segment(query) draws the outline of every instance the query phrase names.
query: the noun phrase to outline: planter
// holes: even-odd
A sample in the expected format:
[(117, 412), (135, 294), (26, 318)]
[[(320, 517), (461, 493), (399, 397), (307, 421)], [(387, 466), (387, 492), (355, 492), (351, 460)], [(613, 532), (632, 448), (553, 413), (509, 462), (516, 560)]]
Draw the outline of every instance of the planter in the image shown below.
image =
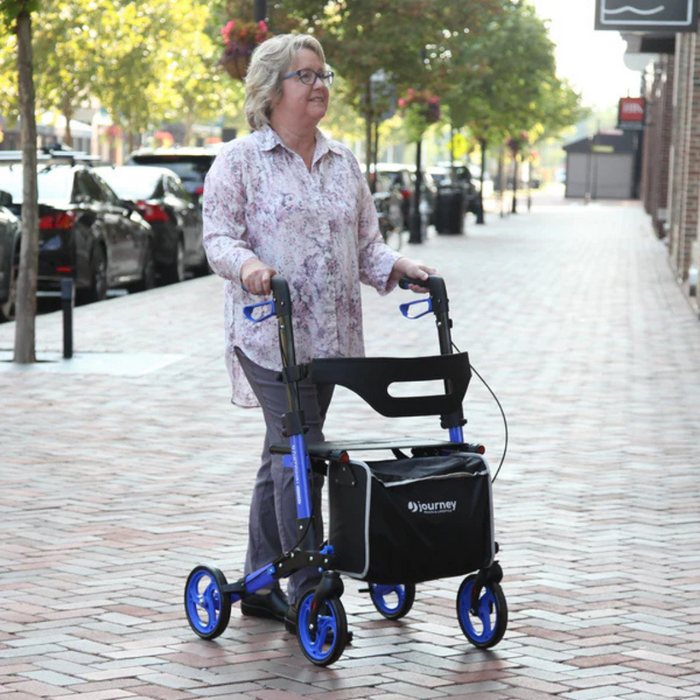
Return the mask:
[(237, 55), (232, 55), (224, 54), (221, 58), (218, 63), (232, 78), (239, 80), (244, 80), (250, 61), (250, 56), (241, 54)]

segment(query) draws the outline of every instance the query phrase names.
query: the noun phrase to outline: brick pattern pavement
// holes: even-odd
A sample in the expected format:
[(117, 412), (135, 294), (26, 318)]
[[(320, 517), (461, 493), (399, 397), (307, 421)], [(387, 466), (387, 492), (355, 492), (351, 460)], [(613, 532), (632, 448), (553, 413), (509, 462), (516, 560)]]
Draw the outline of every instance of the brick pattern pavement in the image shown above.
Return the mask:
[[(500, 397), (509, 419), (511, 449), (494, 489), (496, 523), (510, 616), (507, 637), (491, 652), (474, 649), (461, 634), (454, 610), (458, 578), (419, 585), (414, 610), (400, 622), (384, 621), (355, 581), (346, 580), (345, 604), (356, 639), (333, 668), (320, 670), (306, 662), (294, 639), (273, 622), (242, 618), (236, 605), (227, 632), (213, 643), (200, 640), (189, 630), (182, 608), (182, 589), (190, 568), (201, 561), (217, 563), (233, 581), (244, 559), (248, 499), (260, 445), (260, 415), (230, 406), (222, 357), (221, 284), (212, 277), (75, 309), (75, 353), (111, 352), (114, 364), (111, 374), (51, 373), (44, 367), (0, 371), (3, 420), (0, 456), (0, 700), (108, 700), (222, 698), (233, 700), (469, 698), (536, 700), (553, 697), (571, 700), (698, 698), (700, 691), (700, 496), (697, 485), (700, 378), (700, 327), (672, 277), (666, 254), (638, 204), (556, 204), (537, 199), (532, 212), (501, 219), (492, 214), (486, 227), (469, 226), (465, 237), (435, 236), (410, 253), (436, 265), (447, 281), (455, 321), (454, 338)], [(381, 299), (368, 289), (365, 308), (368, 352), (374, 355), (434, 353), (436, 345), (432, 320), (406, 321), (397, 314), (403, 292)], [(374, 416), (358, 399), (339, 389), (329, 420), (328, 435), (437, 434), (420, 420), (390, 421)], [(503, 427), (494, 401), (475, 378), (465, 404), (468, 437), (485, 443), (494, 468), (503, 446)], [(182, 359), (141, 375), (120, 372), (120, 357), (141, 352), (183, 355)], [(61, 351), (59, 314), (38, 318), (38, 349)], [(12, 349), (13, 325), (0, 325), (0, 350)]]

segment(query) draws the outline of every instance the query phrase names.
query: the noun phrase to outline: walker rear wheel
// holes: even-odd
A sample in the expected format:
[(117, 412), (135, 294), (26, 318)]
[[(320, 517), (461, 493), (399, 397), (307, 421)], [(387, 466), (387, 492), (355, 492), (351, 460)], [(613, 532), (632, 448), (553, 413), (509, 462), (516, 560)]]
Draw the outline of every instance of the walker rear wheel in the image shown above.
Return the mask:
[(231, 599), (229, 594), (223, 593), (223, 589), (228, 584), (224, 575), (218, 568), (203, 565), (199, 565), (193, 569), (187, 580), (184, 595), (184, 605), (189, 624), (199, 637), (210, 640), (219, 636), (226, 628), (230, 619), (231, 605)]
[(370, 596), (373, 603), (378, 612), (387, 619), (396, 620), (405, 616), (412, 608), (415, 598), (415, 584), (398, 584), (392, 585), (371, 583), (369, 590)]
[(471, 608), (472, 591), (476, 578), (476, 574), (471, 574), (465, 578), (460, 587), (457, 598), (457, 613), (461, 628), (470, 643), (479, 648), (485, 649), (495, 646), (502, 638), (506, 631), (508, 619), (507, 603), (500, 585), (494, 581), (485, 583), (479, 594), (476, 615), (472, 613)]

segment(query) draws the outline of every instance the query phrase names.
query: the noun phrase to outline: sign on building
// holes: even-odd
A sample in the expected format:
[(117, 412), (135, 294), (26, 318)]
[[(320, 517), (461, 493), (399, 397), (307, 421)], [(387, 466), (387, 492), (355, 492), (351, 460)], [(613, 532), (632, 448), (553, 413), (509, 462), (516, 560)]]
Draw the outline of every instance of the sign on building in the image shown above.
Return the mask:
[(698, 0), (596, 0), (596, 9), (595, 28), (599, 30), (607, 30), (637, 32), (659, 32), (663, 33), (688, 32), (696, 31), (698, 23)]
[(618, 128), (625, 130), (642, 130), (644, 127), (645, 111), (645, 99), (640, 97), (627, 97), (619, 99), (618, 118)]

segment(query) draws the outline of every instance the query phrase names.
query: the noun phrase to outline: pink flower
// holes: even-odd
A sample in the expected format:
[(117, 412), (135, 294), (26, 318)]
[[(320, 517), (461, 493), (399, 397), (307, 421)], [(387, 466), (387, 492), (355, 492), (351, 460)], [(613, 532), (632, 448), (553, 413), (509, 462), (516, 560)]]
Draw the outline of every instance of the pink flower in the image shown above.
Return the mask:
[(236, 23), (231, 19), (220, 31), (225, 43), (229, 41), (230, 32), (232, 31)]

